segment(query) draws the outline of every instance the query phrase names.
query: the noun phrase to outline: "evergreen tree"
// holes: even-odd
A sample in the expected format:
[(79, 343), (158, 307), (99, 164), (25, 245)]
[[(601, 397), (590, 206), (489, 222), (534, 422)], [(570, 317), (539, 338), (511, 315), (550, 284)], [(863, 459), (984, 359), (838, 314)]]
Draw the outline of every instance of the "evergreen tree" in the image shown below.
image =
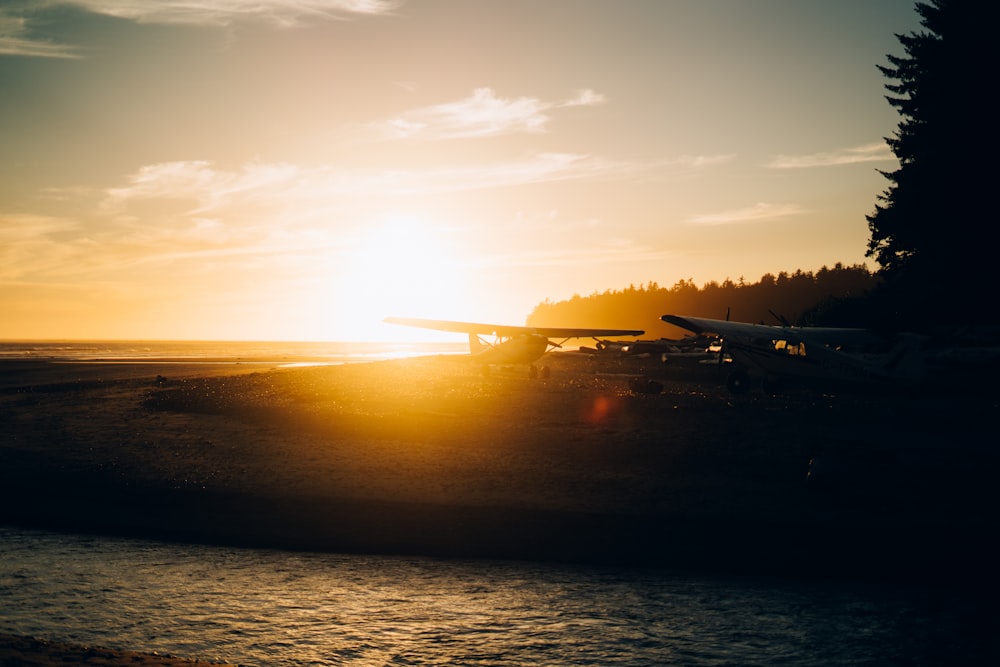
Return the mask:
[(966, 0), (932, 0), (915, 4), (925, 31), (897, 36), (906, 56), (887, 55), (890, 66), (878, 66), (887, 79), (888, 101), (903, 116), (895, 134), (886, 140), (899, 161), (899, 169), (882, 173), (890, 182), (868, 219), (871, 234), (867, 254), (878, 262), (887, 287), (884, 293), (901, 324), (914, 326), (930, 307), (952, 305), (960, 316), (982, 315), (987, 311), (985, 277), (992, 254), (991, 241), (997, 217), (991, 195), (995, 190), (996, 133), (992, 126), (992, 100), (988, 92), (996, 78), (996, 48), (992, 38), (996, 11), (992, 4)]

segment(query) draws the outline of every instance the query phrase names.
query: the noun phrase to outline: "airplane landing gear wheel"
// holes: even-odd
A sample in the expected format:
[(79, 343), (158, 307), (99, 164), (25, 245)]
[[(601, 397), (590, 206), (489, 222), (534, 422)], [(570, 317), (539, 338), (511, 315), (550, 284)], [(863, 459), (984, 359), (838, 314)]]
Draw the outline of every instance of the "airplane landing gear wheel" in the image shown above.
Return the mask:
[(543, 366), (540, 371), (540, 375), (542, 379), (548, 379), (550, 376), (550, 368), (547, 366)]
[(727, 387), (730, 392), (734, 394), (739, 394), (746, 393), (750, 387), (750, 378), (746, 371), (740, 370), (734, 370), (729, 376), (727, 380)]

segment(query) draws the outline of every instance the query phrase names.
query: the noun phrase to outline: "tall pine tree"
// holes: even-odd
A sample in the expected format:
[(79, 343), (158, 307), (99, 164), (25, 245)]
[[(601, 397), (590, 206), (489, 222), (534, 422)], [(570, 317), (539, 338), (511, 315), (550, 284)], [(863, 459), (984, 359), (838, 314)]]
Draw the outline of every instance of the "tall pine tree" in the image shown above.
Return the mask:
[(997, 69), (993, 3), (970, 0), (932, 0), (915, 4), (924, 31), (897, 36), (906, 56), (887, 55), (890, 65), (878, 67), (887, 79), (888, 101), (902, 116), (896, 132), (887, 141), (899, 161), (899, 169), (882, 173), (890, 182), (868, 219), (870, 232), (868, 256), (875, 258), (886, 281), (888, 305), (900, 325), (913, 326), (930, 316), (930, 311), (951, 307), (949, 313), (967, 322), (998, 318), (992, 307), (993, 262), (997, 217), (996, 182), (997, 138), (992, 122)]

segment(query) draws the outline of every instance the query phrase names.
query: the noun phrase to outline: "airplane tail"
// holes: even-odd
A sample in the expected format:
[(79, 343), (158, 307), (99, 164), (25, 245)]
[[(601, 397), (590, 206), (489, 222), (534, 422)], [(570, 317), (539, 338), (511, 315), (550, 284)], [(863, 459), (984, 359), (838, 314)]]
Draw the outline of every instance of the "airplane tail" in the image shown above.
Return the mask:
[(468, 335), (470, 350), (470, 354), (475, 355), (483, 351), (486, 347), (486, 346), (479, 337), (478, 334), (469, 332)]

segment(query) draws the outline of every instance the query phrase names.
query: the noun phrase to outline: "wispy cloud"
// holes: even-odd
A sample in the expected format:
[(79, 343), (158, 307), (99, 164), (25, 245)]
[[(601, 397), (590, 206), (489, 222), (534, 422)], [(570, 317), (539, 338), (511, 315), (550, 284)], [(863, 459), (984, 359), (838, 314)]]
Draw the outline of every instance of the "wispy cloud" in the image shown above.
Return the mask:
[(654, 177), (668, 170), (705, 168), (727, 158), (688, 157), (652, 162), (615, 161), (589, 155), (548, 153), (528, 156), (523, 159), (472, 165), (459, 165), (422, 170), (390, 170), (348, 169), (327, 165), (305, 167), (283, 163), (250, 163), (236, 170), (223, 170), (206, 161), (172, 162), (145, 166), (134, 173), (122, 186), (106, 190), (99, 206), (100, 214), (123, 224), (145, 217), (150, 209), (157, 211), (165, 228), (190, 226), (199, 220), (202, 227), (196, 236), (204, 241), (205, 221), (216, 221), (223, 226), (214, 230), (216, 234), (233, 234), (232, 243), (240, 242), (252, 234), (289, 234), (288, 238), (298, 238), (304, 230), (329, 228), (328, 220), (341, 219), (346, 211), (356, 211), (395, 199), (565, 181), (607, 180)]
[(101, 207), (108, 212), (118, 210), (131, 201), (154, 199), (169, 199), (188, 200), (195, 203), (190, 212), (199, 214), (226, 207), (241, 197), (258, 198), (270, 192), (286, 191), (289, 185), (302, 182), (304, 176), (299, 168), (286, 164), (248, 164), (237, 172), (218, 170), (211, 163), (204, 161), (179, 161), (144, 166), (131, 176), (125, 186), (109, 189)]
[(568, 107), (585, 106), (596, 106), (606, 103), (607, 100), (605, 96), (590, 89), (582, 89), (577, 91), (575, 96), (563, 102), (560, 106)]
[(133, 174), (124, 186), (107, 190), (103, 206), (105, 212), (122, 211), (132, 202), (160, 198), (190, 201), (191, 214), (205, 215), (233, 206), (305, 208), (341, 205), (345, 199), (399, 197), (496, 188), (564, 180), (599, 178), (618, 178), (678, 164), (694, 164), (695, 158), (681, 158), (678, 162), (650, 163), (615, 161), (589, 155), (562, 153), (542, 153), (519, 160), (473, 165), (460, 165), (423, 170), (383, 170), (347, 169), (325, 165), (306, 168), (290, 164), (271, 164), (251, 163), (235, 171), (221, 170), (204, 161), (172, 162), (145, 166)]
[(806, 155), (796, 156), (779, 155), (767, 165), (771, 168), (782, 169), (792, 169), (833, 166), (867, 162), (886, 161), (896, 159), (884, 140), (856, 147), (847, 148), (829, 152), (823, 152)]
[(73, 265), (82, 247), (90, 243), (79, 222), (70, 219), (28, 214), (0, 214), (0, 281), (7, 283), (22, 281), (30, 281), (36, 277), (58, 275), (65, 267)]
[(498, 96), (491, 88), (483, 87), (474, 90), (470, 96), (460, 100), (412, 110), (379, 124), (391, 137), (433, 140), (494, 136), (516, 133), (533, 133), (544, 132), (549, 121), (546, 111), (559, 107), (595, 106), (606, 102), (604, 96), (589, 89), (578, 90), (573, 97), (558, 103), (548, 102), (532, 97), (504, 98)]
[(406, 0), (65, 0), (59, 3), (48, 0), (27, 0), (19, 4), (16, 15), (11, 8), (0, 7), (0, 55), (55, 58), (78, 58), (82, 56), (78, 49), (32, 34), (33, 20), (40, 12), (59, 5), (73, 6), (88, 12), (148, 24), (164, 24), (223, 27), (241, 21), (254, 21), (284, 28), (295, 27), (311, 20), (343, 20), (353, 16), (390, 14)]
[(670, 261), (678, 256), (674, 251), (628, 242), (626, 243), (611, 243), (600, 246), (567, 246), (562, 244), (558, 247), (543, 248), (531, 247), (515, 252), (478, 255), (467, 260), (468, 268), (478, 271), (489, 271), (524, 270), (530, 268), (545, 268), (563, 270), (592, 267), (599, 265), (634, 265), (642, 263)]
[(13, 16), (6, 10), (0, 7), (0, 55), (11, 55), (29, 57), (60, 58), (80, 58), (79, 52), (74, 48), (32, 36), (28, 30), (28, 20), (22, 16)]
[(669, 161), (671, 164), (676, 165), (687, 166), (693, 168), (703, 168), (731, 163), (736, 158), (735, 154), (719, 154), (717, 155), (684, 155)]
[(472, 95), (464, 99), (409, 111), (383, 124), (398, 138), (447, 139), (488, 136), (521, 132), (542, 132), (549, 119), (543, 112), (552, 106), (535, 98), (522, 97), (513, 99), (499, 98), (491, 88), (480, 88), (473, 91)]
[(796, 204), (775, 204), (759, 202), (753, 206), (709, 214), (697, 215), (687, 219), (687, 223), (702, 225), (724, 225), (766, 222), (779, 218), (798, 215), (806, 211)]
[(253, 20), (262, 21), (285, 27), (296, 26), (309, 19), (341, 19), (354, 15), (378, 15), (390, 13), (402, 4), (402, 0), (73, 0), (73, 3), (93, 12), (127, 19), (142, 23), (205, 25), (225, 25), (242, 20)]
[[(517, 160), (425, 170), (350, 170), (328, 165), (306, 167), (284, 163), (249, 163), (237, 169), (222, 169), (207, 161), (182, 161), (147, 165), (135, 171), (124, 183), (100, 193), (95, 209), (91, 207), (93, 192), (70, 190), (56, 192), (63, 205), (67, 197), (79, 199), (79, 210), (92, 209), (93, 214), (79, 220), (40, 216), (0, 216), (0, 281), (31, 280), (33, 276), (47, 276), (46, 280), (71, 280), (73, 276), (92, 276), (139, 267), (166, 267), (189, 261), (206, 268), (231, 257), (263, 266), (293, 257), (331, 257), (348, 250), (346, 231), (396, 198), (505, 187), (563, 180), (613, 179), (643, 176), (661, 169), (693, 168), (709, 158), (683, 158), (655, 163), (620, 162), (578, 154), (540, 154)], [(562, 266), (657, 260), (661, 251), (607, 239), (599, 247), (549, 251), (487, 260), (498, 267), (508, 261), (540, 266)]]

